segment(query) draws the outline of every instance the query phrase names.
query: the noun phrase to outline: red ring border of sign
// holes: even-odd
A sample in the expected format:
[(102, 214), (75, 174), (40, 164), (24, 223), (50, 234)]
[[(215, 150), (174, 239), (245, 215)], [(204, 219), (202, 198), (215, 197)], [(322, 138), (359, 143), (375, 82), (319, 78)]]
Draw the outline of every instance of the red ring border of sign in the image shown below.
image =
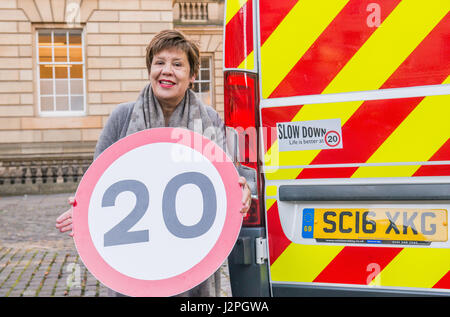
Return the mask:
[[(201, 135), (189, 130), (180, 128), (154, 128), (138, 132), (119, 140), (104, 151), (89, 167), (79, 184), (75, 197), (75, 203), (73, 209), (73, 236), (76, 248), (83, 262), (91, 273), (104, 284), (117, 292), (136, 297), (153, 296), (173, 296), (191, 288), (199, 284), (208, 278), (204, 272), (214, 273), (225, 260), (231, 251), (238, 237), (242, 222), (242, 215), (239, 211), (242, 206), (241, 200), (242, 190), (238, 182), (239, 176), (232, 162), (218, 145)], [(220, 175), (225, 187), (227, 202), (227, 213), (223, 227), (218, 239), (208, 254), (198, 263), (187, 271), (167, 279), (155, 280), (146, 280), (138, 279), (122, 274), (110, 266), (102, 257), (97, 250), (90, 235), (88, 221), (88, 213), (92, 193), (98, 181), (106, 170), (113, 162), (126, 153), (138, 147), (153, 143), (175, 143), (188, 146), (199, 152), (198, 143), (193, 141), (195, 137), (202, 138), (200, 153), (210, 160)], [(211, 154), (211, 143), (225, 160), (224, 162), (215, 162)], [(190, 133), (190, 143), (187, 138), (173, 139), (172, 135), (180, 135), (180, 133)]]
[[(331, 130), (327, 132), (324, 137), (325, 143), (330, 147), (335, 147), (340, 144), (341, 140), (341, 136), (340, 135), (337, 131)], [(335, 133), (338, 137), (339, 138), (338, 142), (334, 145), (330, 145), (327, 141), (327, 136), (331, 133)]]

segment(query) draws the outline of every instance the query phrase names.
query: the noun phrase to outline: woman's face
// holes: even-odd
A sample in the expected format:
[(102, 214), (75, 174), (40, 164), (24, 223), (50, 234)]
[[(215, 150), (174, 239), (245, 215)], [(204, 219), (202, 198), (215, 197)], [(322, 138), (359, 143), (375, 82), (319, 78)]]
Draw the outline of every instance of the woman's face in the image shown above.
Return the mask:
[(174, 107), (182, 100), (191, 82), (195, 81), (195, 76), (190, 77), (190, 67), (186, 53), (179, 49), (174, 47), (174, 48), (165, 49), (153, 56), (149, 77), (154, 94), (162, 106)]

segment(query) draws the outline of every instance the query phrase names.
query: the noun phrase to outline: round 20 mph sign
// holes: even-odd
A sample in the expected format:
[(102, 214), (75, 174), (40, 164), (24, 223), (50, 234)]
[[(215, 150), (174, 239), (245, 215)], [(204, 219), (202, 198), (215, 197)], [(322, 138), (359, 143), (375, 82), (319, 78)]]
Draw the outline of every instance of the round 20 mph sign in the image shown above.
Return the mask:
[(77, 189), (73, 214), (73, 228), (75, 245), (83, 262), (91, 273), (106, 286), (120, 293), (132, 296), (172, 296), (191, 289), (205, 280), (219, 268), (231, 251), (239, 233), (242, 221), (240, 212), (242, 191), (238, 181), (239, 176), (232, 162), (219, 146), (201, 135), (186, 129), (176, 128), (155, 128), (136, 133), (119, 140), (103, 152), (92, 164), (86, 172)]

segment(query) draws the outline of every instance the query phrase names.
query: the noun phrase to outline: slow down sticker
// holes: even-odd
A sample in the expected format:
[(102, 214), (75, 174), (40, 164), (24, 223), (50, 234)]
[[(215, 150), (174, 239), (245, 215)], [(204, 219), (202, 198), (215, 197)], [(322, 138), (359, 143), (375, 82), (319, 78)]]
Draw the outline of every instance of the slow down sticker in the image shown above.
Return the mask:
[(320, 120), (277, 123), (277, 134), (279, 149), (279, 151), (298, 151), (305, 150), (328, 149), (334, 149), (343, 147), (341, 127), (341, 119), (326, 119), (324, 120)]

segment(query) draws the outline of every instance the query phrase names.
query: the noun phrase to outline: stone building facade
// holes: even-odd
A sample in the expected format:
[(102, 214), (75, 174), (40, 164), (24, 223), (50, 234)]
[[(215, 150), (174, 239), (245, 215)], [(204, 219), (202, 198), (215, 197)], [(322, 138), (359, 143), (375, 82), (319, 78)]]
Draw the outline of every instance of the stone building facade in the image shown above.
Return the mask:
[(145, 59), (145, 47), (156, 33), (164, 29), (178, 28), (199, 44), (202, 58), (200, 75), (194, 88), (204, 101), (210, 104), (223, 116), (223, 76), (222, 72), (223, 0), (14, 0), (0, 0), (0, 194), (36, 193), (74, 190), (78, 181), (91, 162), (96, 141), (110, 113), (119, 103), (135, 100), (148, 81)]

